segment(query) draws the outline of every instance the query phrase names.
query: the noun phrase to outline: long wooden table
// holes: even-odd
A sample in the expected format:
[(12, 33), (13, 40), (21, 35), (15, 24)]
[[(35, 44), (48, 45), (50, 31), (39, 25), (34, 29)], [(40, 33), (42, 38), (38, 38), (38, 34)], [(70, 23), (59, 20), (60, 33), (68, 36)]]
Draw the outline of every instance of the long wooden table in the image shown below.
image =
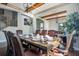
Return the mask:
[(31, 39), (26, 39), (21, 37), (20, 40), (21, 38), (21, 42), (23, 42), (27, 43), (32, 46), (39, 48), (39, 49), (47, 52), (47, 51), (53, 47), (52, 45), (46, 44), (39, 41), (29, 40)]
[(50, 49), (54, 47), (58, 47), (59, 45), (60, 44), (54, 41), (53, 40), (52, 44), (49, 44), (43, 43), (39, 41), (32, 40), (28, 38), (29, 39), (22, 37), (20, 37), (22, 44), (24, 41), (26, 45), (27, 43), (29, 46), (33, 46), (40, 49), (38, 50), (44, 52), (44, 54), (49, 55), (49, 53)]

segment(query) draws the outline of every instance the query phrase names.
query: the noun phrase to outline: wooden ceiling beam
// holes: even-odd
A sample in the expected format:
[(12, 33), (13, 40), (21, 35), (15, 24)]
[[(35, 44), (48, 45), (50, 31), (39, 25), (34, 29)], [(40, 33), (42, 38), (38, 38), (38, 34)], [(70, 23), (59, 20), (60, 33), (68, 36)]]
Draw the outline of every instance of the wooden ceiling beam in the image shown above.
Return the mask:
[(57, 15), (66, 13), (68, 11), (64, 10), (66, 11), (63, 11), (51, 14), (47, 15), (46, 15), (40, 18), (45, 18)]
[(56, 17), (45, 19), (47, 20), (56, 19), (66, 17), (66, 15), (62, 16)]
[(45, 3), (36, 3), (32, 5), (32, 6), (25, 10), (26, 11), (30, 12), (31, 11), (43, 5)]

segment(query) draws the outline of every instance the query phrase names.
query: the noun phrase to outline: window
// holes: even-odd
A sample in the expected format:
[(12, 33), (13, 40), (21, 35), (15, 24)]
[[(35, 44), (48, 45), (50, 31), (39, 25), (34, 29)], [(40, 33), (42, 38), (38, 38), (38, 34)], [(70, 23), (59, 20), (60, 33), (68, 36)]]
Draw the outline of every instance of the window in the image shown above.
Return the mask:
[(0, 9), (0, 15), (4, 15), (4, 9)]

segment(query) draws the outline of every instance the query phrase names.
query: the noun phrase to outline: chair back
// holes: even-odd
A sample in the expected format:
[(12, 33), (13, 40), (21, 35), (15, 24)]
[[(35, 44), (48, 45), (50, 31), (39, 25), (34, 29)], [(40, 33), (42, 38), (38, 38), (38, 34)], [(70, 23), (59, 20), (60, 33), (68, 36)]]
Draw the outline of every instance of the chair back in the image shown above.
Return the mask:
[(21, 30), (16, 30), (16, 33), (18, 36), (23, 34), (23, 31)]
[(14, 51), (11, 43), (11, 36), (14, 34), (11, 34), (11, 33), (7, 31), (3, 31), (6, 37), (7, 41), (7, 50), (6, 55), (9, 56), (13, 56), (14, 55)]
[(23, 50), (20, 39), (19, 38), (17, 35), (13, 35), (15, 34), (9, 31), (8, 32), (4, 31), (5, 34), (7, 39), (8, 44), (7, 48), (8, 46), (7, 51), (7, 55), (12, 56), (23, 56)]
[(11, 42), (12, 41), (13, 48), (15, 52), (15, 56), (23, 56), (24, 54), (22, 45), (20, 40), (18, 36), (17, 35), (13, 35), (12, 38)]

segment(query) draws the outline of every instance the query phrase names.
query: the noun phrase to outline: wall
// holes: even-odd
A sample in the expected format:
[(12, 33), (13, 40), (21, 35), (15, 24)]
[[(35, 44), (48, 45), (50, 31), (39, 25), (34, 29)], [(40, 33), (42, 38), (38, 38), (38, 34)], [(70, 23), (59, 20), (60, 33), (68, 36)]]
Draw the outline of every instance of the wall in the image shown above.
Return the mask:
[(36, 25), (37, 27), (36, 22), (36, 17), (34, 15), (33, 20), (33, 25), (32, 30), (35, 34), (36, 30)]
[[(16, 30), (23, 30), (23, 34), (25, 34), (34, 33), (32, 32), (36, 30), (34, 29), (33, 28), (34, 25), (30, 26), (28, 25), (24, 25), (24, 18), (27, 18), (28, 20), (28, 17), (20, 13), (19, 12), (17, 16), (19, 17), (17, 17), (18, 23), (17, 24), (18, 26), (17, 27), (11, 26), (8, 27), (3, 30), (12, 31), (14, 33), (16, 33)], [(34, 21), (33, 20), (33, 22), (34, 22)]]
[(49, 30), (58, 30), (58, 22), (57, 24), (55, 19), (51, 20), (49, 20)]
[[(58, 32), (59, 27), (58, 26), (59, 24), (57, 23), (61, 23), (66, 22), (66, 18), (61, 18), (57, 19), (54, 19), (48, 20), (49, 24), (48, 23), (49, 27), (49, 30), (57, 30)], [(59, 21), (56, 21), (57, 20)]]
[(45, 30), (49, 30), (49, 22), (44, 19), (43, 18), (44, 24), (44, 28)]
[[(26, 25), (24, 25), (24, 18), (25, 18), (29, 19), (30, 18), (20, 13), (18, 13), (18, 29), (23, 30), (23, 34), (28, 34), (33, 32), (33, 24), (32, 26)], [(32, 20), (33, 20), (33, 19), (32, 18)]]

